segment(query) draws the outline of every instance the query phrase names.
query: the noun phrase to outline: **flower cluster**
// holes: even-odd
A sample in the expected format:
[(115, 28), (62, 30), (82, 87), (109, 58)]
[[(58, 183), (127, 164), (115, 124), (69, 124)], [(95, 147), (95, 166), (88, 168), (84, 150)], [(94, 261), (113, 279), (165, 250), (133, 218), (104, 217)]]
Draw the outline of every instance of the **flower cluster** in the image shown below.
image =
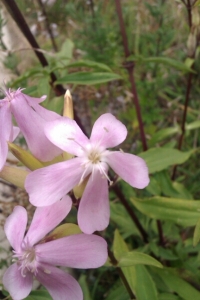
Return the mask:
[[(147, 166), (142, 158), (122, 151), (111, 151), (107, 149), (117, 146), (123, 142), (127, 135), (127, 128), (109, 112), (98, 118), (93, 127), (90, 139), (84, 134), (75, 121), (67, 117), (63, 117), (42, 107), (40, 103), (47, 97), (33, 98), (24, 94), (21, 89), (14, 91), (9, 89), (5, 93), (6, 97), (0, 101), (0, 172), (5, 167), (8, 149), (8, 142), (12, 142), (21, 130), (29, 149), (36, 159), (42, 162), (48, 162), (60, 155), (63, 161), (51, 163), (47, 166), (31, 171), (26, 178), (25, 188), (29, 195), (30, 203), (37, 207), (31, 224), (26, 234), (27, 220), (27, 213), (24, 207), (17, 206), (5, 222), (5, 233), (13, 249), (13, 263), (5, 273), (3, 280), (4, 285), (14, 300), (24, 299), (31, 291), (34, 277), (47, 289), (54, 300), (79, 300), (83, 299), (81, 288), (73, 277), (56, 266), (63, 266), (77, 268), (96, 268), (102, 266), (107, 258), (107, 245), (104, 239), (92, 233), (96, 231), (102, 231), (108, 226), (110, 213), (109, 208), (108, 187), (112, 182), (108, 171), (110, 166), (114, 172), (134, 188), (142, 189), (148, 185), (149, 181)], [(77, 221), (82, 233), (58, 237), (54, 240), (44, 237), (65, 219), (71, 208), (72, 202), (67, 193), (77, 186), (84, 183), (84, 187), (78, 210)], [(12, 126), (12, 116), (13, 116), (19, 128)], [(71, 154), (71, 159), (65, 160), (65, 153)]]

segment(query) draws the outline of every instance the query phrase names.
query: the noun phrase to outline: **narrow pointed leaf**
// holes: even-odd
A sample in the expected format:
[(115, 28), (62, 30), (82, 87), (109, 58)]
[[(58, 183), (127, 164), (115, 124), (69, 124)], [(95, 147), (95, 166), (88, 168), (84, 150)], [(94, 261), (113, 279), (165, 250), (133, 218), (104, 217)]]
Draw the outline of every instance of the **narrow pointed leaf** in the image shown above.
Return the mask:
[[(158, 297), (156, 287), (154, 282), (152, 278), (147, 270), (144, 266), (140, 265), (139, 265), (137, 266), (136, 267), (136, 287), (135, 291), (137, 300), (158, 300)], [(142, 287), (141, 285), (142, 282)]]
[(146, 254), (139, 252), (133, 251), (131, 251), (127, 253), (123, 254), (119, 260), (118, 266), (123, 267), (124, 267), (141, 264), (142, 265), (151, 265), (156, 267), (161, 268), (163, 267), (161, 263), (152, 257)]
[(92, 85), (99, 84), (111, 81), (120, 79), (121, 78), (118, 74), (105, 72), (75, 72), (77, 73), (72, 73), (65, 76), (56, 81), (57, 84), (68, 84), (66, 83), (85, 85)]
[(192, 226), (196, 225), (200, 215), (200, 200), (190, 200), (162, 197), (155, 197), (143, 200), (134, 198), (131, 198), (131, 201), (139, 211), (150, 217), (155, 219), (166, 220), (171, 221), (177, 224), (184, 226)]
[(196, 225), (194, 232), (193, 241), (193, 245), (194, 247), (199, 243), (200, 239), (200, 218), (199, 218)]
[(149, 173), (154, 173), (168, 168), (169, 166), (181, 164), (188, 160), (190, 157), (194, 152), (194, 150), (193, 150), (186, 152), (182, 152), (178, 150), (174, 149), (164, 148), (159, 147), (161, 148), (151, 148), (151, 149), (139, 154), (140, 157), (144, 159), (148, 167), (149, 171)]
[(171, 291), (172, 291), (178, 294), (181, 298), (185, 300), (195, 299), (200, 299), (200, 292), (194, 288), (194, 287), (184, 280), (171, 272), (167, 270), (156, 269), (156, 272), (161, 278)]

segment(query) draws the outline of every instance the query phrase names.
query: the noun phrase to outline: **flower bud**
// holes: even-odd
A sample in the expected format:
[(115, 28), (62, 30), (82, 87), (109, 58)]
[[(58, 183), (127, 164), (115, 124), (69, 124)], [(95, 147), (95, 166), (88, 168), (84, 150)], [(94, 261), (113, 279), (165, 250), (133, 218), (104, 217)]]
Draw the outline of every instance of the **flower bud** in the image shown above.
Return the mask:
[(43, 163), (36, 158), (30, 153), (19, 146), (12, 143), (8, 142), (9, 149), (16, 158), (24, 165), (31, 170), (35, 170), (41, 168), (45, 166)]
[(64, 97), (64, 103), (63, 116), (67, 117), (71, 119), (74, 119), (73, 104), (73, 102), (71, 94), (69, 90), (67, 90)]
[(61, 238), (72, 235), (77, 234), (78, 234), (82, 233), (78, 225), (70, 223), (66, 223), (59, 226), (54, 230), (46, 237), (44, 238), (43, 242), (49, 242), (49, 241)]
[(31, 172), (28, 171), (23, 169), (10, 166), (4, 166), (4, 167), (0, 173), (0, 178), (1, 178), (11, 183), (12, 184), (16, 185), (16, 186), (24, 189), (24, 186), (27, 175)]

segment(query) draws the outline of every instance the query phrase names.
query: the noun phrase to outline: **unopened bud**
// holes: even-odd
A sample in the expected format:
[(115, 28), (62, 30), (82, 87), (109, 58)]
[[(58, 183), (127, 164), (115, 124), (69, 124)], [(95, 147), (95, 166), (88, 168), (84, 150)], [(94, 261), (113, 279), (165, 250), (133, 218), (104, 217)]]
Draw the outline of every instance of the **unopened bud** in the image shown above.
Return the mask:
[(195, 54), (196, 47), (197, 41), (196, 42), (196, 37), (195, 33), (192, 33), (192, 31), (189, 35), (187, 42), (188, 52), (188, 56), (191, 57)]
[(9, 149), (16, 158), (24, 165), (31, 170), (35, 170), (44, 167), (44, 164), (36, 158), (30, 153), (19, 146), (12, 143), (8, 142)]
[(67, 90), (64, 97), (64, 103), (63, 116), (67, 117), (71, 119), (74, 119), (73, 104), (73, 102), (71, 94), (69, 90)]
[(4, 166), (4, 167), (0, 173), (0, 178), (1, 178), (7, 181), (16, 186), (24, 189), (24, 187), (25, 181), (27, 176), (30, 172), (26, 170), (20, 168), (9, 166)]
[(54, 230), (46, 237), (44, 238), (43, 242), (47, 242), (64, 237), (76, 234), (78, 234), (82, 233), (78, 225), (70, 223), (67, 223), (59, 226)]

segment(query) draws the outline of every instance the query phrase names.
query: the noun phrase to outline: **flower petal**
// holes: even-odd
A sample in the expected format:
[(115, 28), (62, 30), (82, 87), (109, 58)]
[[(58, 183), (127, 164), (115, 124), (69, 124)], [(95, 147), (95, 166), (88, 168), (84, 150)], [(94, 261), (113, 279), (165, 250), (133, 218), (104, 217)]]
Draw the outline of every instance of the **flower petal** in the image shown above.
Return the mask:
[(29, 106), (24, 95), (22, 93), (14, 98), (11, 102), (11, 109), (19, 127), (25, 138), (29, 148), (32, 153), (36, 157), (40, 160), (45, 161), (50, 161), (55, 157), (62, 153), (62, 151), (53, 145), (46, 137), (44, 133), (44, 127), (46, 122), (33, 108)]
[(15, 126), (13, 126), (13, 130), (11, 136), (10, 135), (10, 140), (11, 142), (15, 140), (15, 139), (18, 135), (20, 131), (21, 130), (17, 127)]
[(106, 262), (108, 254), (107, 253), (107, 244), (105, 240), (101, 237), (94, 235), (78, 234), (65, 237), (56, 240), (41, 244), (36, 245), (35, 248), (38, 254), (38, 258), (39, 262), (43, 263), (47, 263), (53, 265), (65, 266), (75, 268), (81, 268), (85, 269), (90, 268), (96, 268), (102, 266)]
[(52, 204), (59, 200), (70, 191), (73, 187), (79, 183), (81, 176), (83, 171), (81, 167), (81, 159), (76, 158), (63, 162), (57, 163), (44, 168), (38, 169), (30, 173), (26, 178), (25, 187), (30, 197), (29, 201), (36, 206), (47, 206)]
[(79, 156), (80, 152), (82, 152), (82, 147), (86, 146), (89, 142), (88, 138), (86, 137), (79, 127), (75, 121), (70, 119), (66, 117), (63, 117), (58, 120), (53, 121), (48, 123), (45, 127), (45, 133), (49, 140), (64, 151)]
[(132, 186), (136, 188), (141, 189), (145, 188), (149, 183), (148, 169), (146, 164), (144, 160), (141, 158), (132, 154), (125, 153), (119, 152), (115, 151), (117, 152), (110, 152), (107, 157), (107, 161), (110, 166), (121, 178)]
[(108, 196), (108, 186), (107, 179), (101, 175), (99, 171), (95, 171), (90, 177), (82, 197), (80, 203), (78, 213), (78, 222), (79, 226), (84, 233), (90, 234), (97, 230), (98, 231), (104, 230), (108, 226), (109, 222), (110, 212)]
[(7, 141), (10, 141), (10, 136), (12, 132), (12, 120), (11, 115), (10, 106), (9, 102), (5, 102), (3, 101), (0, 106), (0, 171), (1, 171), (6, 161), (8, 152), (8, 148)]
[(27, 223), (27, 212), (25, 208), (21, 206), (16, 206), (11, 214), (6, 220), (4, 227), (5, 233), (9, 242), (13, 249), (17, 251), (18, 250), (21, 248), (21, 243), (24, 237), (25, 232)]
[(125, 126), (125, 125), (115, 118), (112, 114), (108, 113), (102, 115), (98, 118), (94, 124), (91, 135), (90, 141), (99, 143), (106, 148), (114, 147), (118, 145), (124, 141), (127, 135), (127, 130)]
[(47, 234), (59, 224), (67, 215), (71, 209), (72, 203), (71, 199), (69, 196), (65, 196), (62, 200), (49, 206), (37, 208), (35, 212), (29, 229), (25, 238), (25, 240), (27, 239), (31, 246), (32, 245), (33, 245), (39, 241)]
[(8, 268), (4, 274), (3, 279), (3, 283), (5, 288), (10, 294), (13, 300), (20, 300), (26, 298), (29, 294), (31, 292), (33, 280), (33, 274), (29, 271), (24, 278), (21, 274), (21, 270), (19, 270), (19, 266), (15, 263)]
[(79, 284), (78, 283), (73, 277), (65, 272), (64, 271), (52, 266), (43, 264), (38, 268), (38, 272), (36, 276), (37, 280), (48, 290), (53, 299), (54, 300), (82, 300), (83, 298), (83, 294)]
[[(60, 115), (52, 111), (48, 110), (42, 106), (37, 103), (44, 101), (46, 98), (46, 96), (41, 97), (41, 98), (33, 98), (27, 95), (23, 94), (23, 95), (27, 101), (29, 105), (30, 106), (36, 111), (38, 115), (40, 115), (43, 119), (47, 121), (51, 121), (61, 117)], [(42, 97), (43, 98), (45, 97), (45, 99), (41, 100)], [(40, 101), (37, 101), (38, 100)]]

